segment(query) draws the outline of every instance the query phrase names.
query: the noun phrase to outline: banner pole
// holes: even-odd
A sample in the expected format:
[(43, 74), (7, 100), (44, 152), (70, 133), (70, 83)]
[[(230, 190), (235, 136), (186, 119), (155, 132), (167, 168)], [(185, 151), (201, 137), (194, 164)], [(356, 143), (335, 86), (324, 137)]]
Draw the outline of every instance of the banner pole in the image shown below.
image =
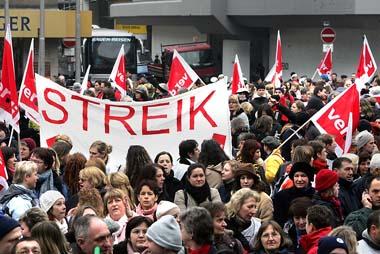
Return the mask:
[(295, 135), (304, 127), (311, 121), (312, 117), (311, 116), (308, 120), (295, 131), (284, 141), (281, 143), (279, 147), (275, 148), (269, 156), (265, 159), (264, 164), (270, 156), (277, 150), (278, 150), (283, 146)]
[(313, 80), (311, 81), (313, 81), (317, 73), (317, 70), (316, 70), (313, 75), (311, 79)]
[(19, 161), (22, 161), (21, 152), (20, 154), (21, 150), (21, 146), (20, 137), (20, 133), (17, 133), (18, 147)]

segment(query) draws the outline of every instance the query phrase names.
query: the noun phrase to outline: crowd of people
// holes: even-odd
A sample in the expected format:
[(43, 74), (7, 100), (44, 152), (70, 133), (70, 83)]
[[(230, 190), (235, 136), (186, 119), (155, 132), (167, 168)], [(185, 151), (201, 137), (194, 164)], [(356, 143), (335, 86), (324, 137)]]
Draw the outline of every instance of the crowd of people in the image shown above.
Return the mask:
[[(51, 147), (40, 147), (38, 128), (22, 116), (21, 122), (20, 142), (12, 135), (6, 123), (0, 123), (0, 143), (8, 178), (0, 178), (0, 254), (42, 253), (47, 254), (138, 254), (182, 253), (197, 254), (236, 253), (270, 253), (345, 254), (380, 253), (380, 154), (378, 150), (380, 143), (380, 108), (374, 96), (380, 93), (380, 79), (376, 78), (367, 88), (362, 90), (360, 102), (361, 113), (359, 126), (355, 132), (350, 152), (337, 157), (334, 136), (323, 134), (308, 119), (352, 83), (351, 77), (331, 75), (330, 80), (315, 81), (292, 72), (291, 78), (277, 88), (258, 79), (228, 98), (233, 150), (226, 153), (216, 141), (206, 139), (200, 144), (194, 139), (183, 140), (178, 147), (178, 154), (171, 154), (165, 151), (171, 140), (162, 145), (162, 152), (149, 155), (149, 148), (132, 144), (128, 149), (125, 165), (114, 169), (108, 162), (112, 155), (112, 145), (100, 140), (94, 142), (84, 153), (72, 152), (72, 140), (62, 132)], [(165, 85), (152, 85), (142, 76), (130, 89), (129, 99), (139, 101), (158, 99), (168, 95)], [(85, 94), (103, 99), (117, 100), (118, 94), (107, 82), (96, 81)]]

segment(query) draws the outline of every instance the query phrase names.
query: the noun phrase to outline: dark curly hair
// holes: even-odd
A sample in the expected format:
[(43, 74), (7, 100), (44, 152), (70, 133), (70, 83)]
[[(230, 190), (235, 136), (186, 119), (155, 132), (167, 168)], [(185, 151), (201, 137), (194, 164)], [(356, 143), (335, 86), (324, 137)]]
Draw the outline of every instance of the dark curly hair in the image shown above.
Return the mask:
[(212, 139), (208, 140), (204, 140), (201, 145), (201, 152), (200, 152), (198, 161), (207, 167), (207, 166), (214, 165), (214, 166), (227, 160), (229, 160), (228, 156), (226, 155), (224, 151), (216, 141)]

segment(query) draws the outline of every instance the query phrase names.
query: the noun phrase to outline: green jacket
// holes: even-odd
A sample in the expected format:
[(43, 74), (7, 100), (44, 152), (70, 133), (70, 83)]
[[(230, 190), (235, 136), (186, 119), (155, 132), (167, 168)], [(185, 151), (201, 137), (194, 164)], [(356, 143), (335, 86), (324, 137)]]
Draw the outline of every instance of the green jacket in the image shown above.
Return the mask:
[(362, 232), (367, 229), (367, 220), (369, 216), (373, 211), (372, 209), (368, 208), (362, 208), (358, 210), (351, 213), (347, 216), (345, 220), (344, 225), (351, 226), (356, 233), (357, 239), (362, 239)]

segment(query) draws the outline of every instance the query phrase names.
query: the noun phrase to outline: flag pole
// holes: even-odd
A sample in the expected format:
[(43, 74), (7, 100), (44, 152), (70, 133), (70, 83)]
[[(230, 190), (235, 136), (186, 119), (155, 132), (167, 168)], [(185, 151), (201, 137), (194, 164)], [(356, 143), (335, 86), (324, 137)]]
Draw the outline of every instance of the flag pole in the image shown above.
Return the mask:
[(316, 75), (318, 71), (316, 70), (313, 75), (311, 79), (313, 82), (315, 75), (316, 77)]
[(11, 132), (9, 138), (8, 147), (10, 147), (13, 135), (14, 129), (12, 126)]
[(283, 146), (295, 135), (303, 128), (312, 120), (312, 117), (311, 117), (295, 131), (284, 141), (280, 144), (280, 146), (273, 150), (271, 154), (265, 159), (264, 164), (270, 156), (276, 151), (278, 150)]
[(20, 137), (20, 133), (17, 133), (18, 147), (19, 161), (22, 161), (21, 152), (21, 144)]

